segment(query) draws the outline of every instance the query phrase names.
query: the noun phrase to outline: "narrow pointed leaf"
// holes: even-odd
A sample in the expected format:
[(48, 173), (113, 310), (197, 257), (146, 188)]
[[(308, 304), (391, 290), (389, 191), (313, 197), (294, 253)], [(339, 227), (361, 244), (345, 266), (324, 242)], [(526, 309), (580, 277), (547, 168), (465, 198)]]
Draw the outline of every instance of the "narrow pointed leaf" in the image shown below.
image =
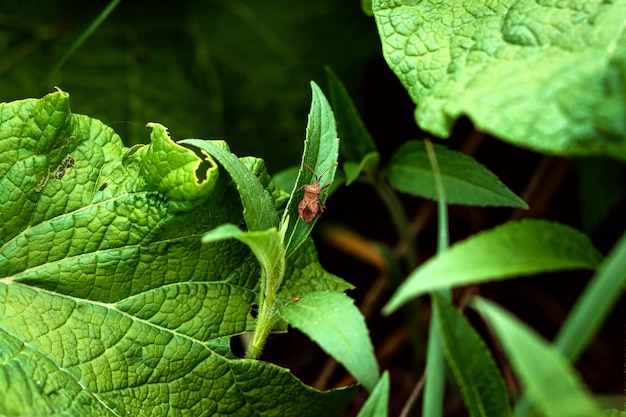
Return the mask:
[(268, 192), (261, 184), (258, 178), (244, 165), (242, 161), (229, 151), (227, 146), (224, 142), (214, 141), (206, 141), (195, 139), (188, 139), (179, 142), (188, 145), (192, 145), (208, 153), (220, 162), (231, 176), (237, 185), (241, 199), (244, 211), (243, 212), (247, 227), (252, 231), (258, 231), (265, 230), (278, 225), (278, 216), (271, 198)]
[(378, 167), (380, 159), (380, 155), (376, 150), (362, 157), (364, 158), (359, 162), (346, 161), (343, 165), (343, 168), (345, 173), (346, 179), (346, 185), (349, 185), (353, 182), (359, 177), (362, 172), (374, 172)]
[(548, 417), (577, 417), (600, 416), (600, 411), (598, 406), (587, 391), (575, 371), (568, 362), (556, 348), (545, 341), (531, 329), (498, 306), (484, 299), (475, 301), (475, 307), (483, 313), (493, 328), (504, 349), (530, 400)]
[(509, 399), (505, 384), (491, 354), (480, 337), (464, 316), (455, 309), (449, 302), (436, 292), (432, 292), (434, 303), (435, 313), (438, 317), (439, 331), (447, 360), (453, 372), (462, 394), (470, 416), (475, 417), (510, 416), (512, 412), (509, 405)]
[(565, 2), (508, 1), (491, 3), (456, 0), (443, 2), (404, 0), (393, 1), (373, 0), (373, 7), (386, 61), (399, 78), (416, 104), (415, 117), (420, 127), (440, 137), (449, 137), (456, 120), (467, 115), (478, 129), (515, 145), (547, 153), (566, 155), (610, 155), (617, 158), (626, 159), (626, 56), (626, 38), (623, 34), (626, 3), (622, 0), (610, 2)]
[[(304, 385), (287, 370), (267, 363), (236, 358), (229, 349), (229, 338), (254, 329), (255, 320), (249, 312), (257, 297), (259, 268), (248, 247), (233, 239), (201, 245), (201, 235), (223, 223), (243, 224), (241, 199), (229, 176), (220, 174), (211, 157), (201, 157), (172, 141), (163, 126), (152, 123), (151, 144), (126, 148), (114, 131), (97, 120), (70, 112), (68, 94), (60, 91), (38, 100), (32, 99), (0, 104), (0, 327), (0, 414), (16, 415), (177, 415), (327, 415), (339, 415), (353, 393), (349, 390), (321, 392)], [(305, 271), (313, 271), (323, 282), (319, 289), (337, 290), (342, 280), (323, 272), (311, 244), (294, 254), (286, 275), (287, 281), (301, 282)], [(285, 402), (284, 397), (299, 399), (296, 403)]]
[(331, 100), (337, 121), (338, 132), (341, 139), (341, 152), (343, 157), (360, 169), (346, 169), (346, 185), (348, 185), (358, 178), (361, 171), (365, 169), (371, 171), (376, 168), (379, 158), (376, 146), (370, 134), (358, 113), (354, 104), (342, 82), (330, 67), (326, 67), (326, 72)]
[(600, 264), (601, 256), (590, 241), (587, 236), (565, 225), (538, 220), (528, 220), (520, 222), (511, 222), (478, 234), (454, 245), (447, 251), (439, 254), (426, 262), (412, 273), (398, 289), (384, 309), (385, 313), (390, 313), (412, 298), (433, 290), (545, 272), (572, 269), (594, 269)]
[(289, 324), (305, 333), (330, 355), (343, 365), (365, 388), (371, 391), (374, 387), (379, 377), (378, 367), (364, 319), (351, 298), (344, 294), (327, 292), (315, 292), (289, 304), (279, 312), (282, 318), (286, 320)]
[(254, 253), (262, 268), (266, 270), (268, 276), (275, 276), (278, 269), (281, 279), (284, 272), (284, 255), (281, 237), (278, 231), (274, 228), (261, 231), (249, 232), (245, 232), (232, 224), (223, 224), (205, 234), (202, 238), (202, 243), (209, 243), (234, 238), (246, 244)]
[(389, 381), (389, 375), (388, 371), (384, 371), (381, 377), (360, 411), (357, 417), (384, 417), (388, 416), (388, 412), (389, 392), (390, 388)]
[(575, 360), (592, 339), (616, 303), (626, 287), (626, 232), (624, 232), (611, 251), (603, 261), (597, 272), (573, 307), (567, 319), (563, 324), (555, 340), (555, 345), (571, 360)]
[[(504, 206), (522, 208), (528, 208), (527, 204), (509, 189), (489, 170), (472, 158), (463, 154), (440, 145), (434, 145), (438, 163), (446, 195), (446, 199), (449, 204), (456, 204), (480, 206)], [(433, 174), (423, 142), (417, 141), (408, 141), (399, 148), (390, 161), (387, 167), (387, 171), (390, 183), (399, 191), (434, 200), (438, 198)]]
[[(320, 189), (333, 182), (335, 175), (339, 149), (339, 140), (337, 133), (335, 119), (331, 107), (320, 88), (315, 83), (311, 81), (312, 95), (312, 101), (308, 120), (304, 150), (302, 162), (296, 183), (284, 214), (281, 223), (288, 222), (285, 235), (287, 256), (291, 256), (294, 252), (307, 238), (315, 223), (317, 218), (315, 218), (308, 224), (301, 219), (298, 214), (298, 206), (305, 192), (299, 188), (306, 184), (314, 184), (315, 176), (304, 164), (308, 164), (318, 176), (324, 174), (320, 180)], [(319, 196), (319, 201), (325, 202), (329, 189), (323, 189)]]

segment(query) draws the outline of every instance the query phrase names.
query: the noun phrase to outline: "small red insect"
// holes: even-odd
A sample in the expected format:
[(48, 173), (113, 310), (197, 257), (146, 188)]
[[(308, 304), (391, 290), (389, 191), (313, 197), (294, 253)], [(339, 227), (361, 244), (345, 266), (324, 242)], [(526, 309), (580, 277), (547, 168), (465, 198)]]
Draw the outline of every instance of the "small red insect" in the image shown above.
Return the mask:
[(291, 299), (293, 301), (299, 301), (301, 298), (301, 296), (292, 296)]
[(307, 163), (303, 164), (315, 175), (316, 181), (312, 184), (305, 184), (296, 191), (297, 192), (304, 188), (304, 195), (298, 206), (299, 217), (306, 223), (310, 223), (318, 214), (322, 214), (325, 208), (325, 204), (321, 201), (319, 199), (320, 192), (332, 184), (328, 184), (321, 188), (320, 187), (320, 181), (324, 174), (336, 165), (330, 165), (319, 177), (315, 172)]

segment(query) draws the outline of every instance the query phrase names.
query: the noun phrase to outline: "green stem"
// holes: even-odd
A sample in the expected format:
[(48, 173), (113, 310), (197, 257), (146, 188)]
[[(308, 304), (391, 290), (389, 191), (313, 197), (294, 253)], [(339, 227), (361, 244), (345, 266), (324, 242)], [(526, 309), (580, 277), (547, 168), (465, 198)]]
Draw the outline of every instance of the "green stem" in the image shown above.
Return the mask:
[(407, 266), (411, 272), (416, 267), (418, 262), (417, 257), (417, 252), (414, 240), (410, 232), (410, 225), (403, 205), (395, 191), (384, 181), (371, 177), (368, 181), (374, 188), (385, 205), (391, 217), (397, 232), (400, 238), (404, 243), (406, 248), (406, 254)]
[(76, 51), (95, 31), (104, 21), (122, 0), (111, 0), (109, 4), (105, 8), (72, 45), (66, 52), (52, 70), (50, 76), (55, 75), (65, 63)]
[[(257, 319), (257, 323), (249, 349), (246, 355), (246, 359), (256, 359), (260, 354), (271, 329), (272, 325), (274, 321), (273, 314), (275, 298), (275, 293), (272, 291), (268, 291), (266, 295), (260, 297), (262, 298)], [(261, 289), (262, 293), (263, 295), (263, 289)]]
[[(424, 391), (423, 416), (441, 416), (443, 411), (443, 401), (445, 385), (445, 370), (443, 352), (441, 344), (440, 336), (438, 332), (439, 326), (436, 315), (431, 315), (430, 332), (427, 354), (427, 363), (426, 367), (427, 371)], [(448, 249), (449, 245), (448, 222), (448, 216), (445, 191), (434, 149), (430, 140), (426, 139), (424, 142), (434, 175), (438, 198), (438, 253), (442, 253)], [(451, 299), (451, 289), (446, 289), (439, 292), (442, 296), (449, 300)]]
[(434, 148), (430, 140), (429, 139), (425, 139), (424, 143), (434, 176), (438, 199), (438, 253), (444, 252), (448, 249), (449, 245), (448, 220), (447, 203), (447, 198)]
[(256, 326), (250, 346), (246, 355), (246, 359), (255, 359), (259, 356), (276, 319), (275, 308), (276, 295), (284, 278), (285, 266), (285, 253), (283, 248), (282, 254), (278, 255), (280, 257), (274, 268), (269, 270), (263, 270), (261, 279), (259, 311)]

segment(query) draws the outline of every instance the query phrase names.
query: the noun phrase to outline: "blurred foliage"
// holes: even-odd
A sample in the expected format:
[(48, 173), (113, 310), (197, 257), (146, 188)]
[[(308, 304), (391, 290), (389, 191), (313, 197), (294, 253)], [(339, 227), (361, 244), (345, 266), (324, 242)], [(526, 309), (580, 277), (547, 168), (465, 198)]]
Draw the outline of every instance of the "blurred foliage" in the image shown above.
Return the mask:
[(21, 2), (13, 0), (0, 0), (0, 101), (42, 96), (58, 86), (72, 95), (73, 111), (98, 118), (115, 129), (128, 145), (148, 140), (149, 131), (144, 128), (146, 122), (155, 121), (166, 125), (174, 138), (226, 138), (236, 154), (257, 156), (266, 159), (270, 173), (299, 162), (310, 99), (309, 80), (324, 80), (324, 65), (330, 65), (345, 81), (350, 91), (360, 91), (368, 61), (381, 54), (374, 20), (364, 15), (358, 2), (326, 0), (315, 2), (228, 0), (173, 2), (123, 1), (58, 73), (51, 76), (51, 70), (71, 45), (106, 6), (108, 2), (81, 2), (74, 0)]

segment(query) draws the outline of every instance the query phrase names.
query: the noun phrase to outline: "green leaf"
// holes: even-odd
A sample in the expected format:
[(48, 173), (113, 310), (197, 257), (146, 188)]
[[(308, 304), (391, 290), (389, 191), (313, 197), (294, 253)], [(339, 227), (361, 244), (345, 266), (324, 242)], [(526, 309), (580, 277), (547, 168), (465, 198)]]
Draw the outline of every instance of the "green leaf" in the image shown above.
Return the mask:
[[(522, 208), (528, 208), (527, 204), (512, 192), (490, 171), (471, 157), (439, 145), (434, 145), (446, 195), (446, 199), (449, 204), (457, 204), (481, 206), (504, 206)], [(423, 143), (419, 141), (407, 141), (396, 152), (389, 162), (386, 168), (390, 182), (397, 190), (417, 196), (437, 200), (437, 195), (434, 176), (429, 162), (427, 153)]]
[(587, 236), (565, 225), (538, 220), (527, 220), (519, 222), (510, 222), (487, 231), (478, 234), (454, 245), (448, 250), (431, 259), (415, 270), (399, 288), (384, 308), (385, 313), (390, 313), (412, 298), (434, 290), (544, 272), (573, 269), (594, 269), (600, 264), (601, 256), (593, 246)]
[[(624, 233), (603, 261), (598, 270), (570, 311), (567, 318), (559, 330), (554, 340), (554, 345), (570, 362), (575, 362), (588, 344), (593, 340), (594, 336), (622, 294), (626, 280), (626, 233)], [(522, 397), (518, 402), (516, 415), (522, 416), (527, 414), (528, 404), (527, 398)]]
[(593, 338), (597, 331), (621, 296), (626, 283), (626, 232), (624, 232), (614, 247), (606, 257), (572, 309), (555, 338), (555, 345), (571, 360), (575, 360)]
[(320, 264), (313, 240), (309, 237), (287, 261), (285, 279), (281, 287), (279, 297), (285, 300), (290, 301), (293, 296), (303, 296), (312, 292), (321, 291), (327, 291), (342, 292), (354, 288), (353, 285), (323, 269)]
[(288, 192), (281, 189), (272, 176), (268, 173), (264, 160), (260, 158), (249, 156), (245, 156), (238, 159), (246, 166), (248, 170), (254, 174), (269, 194), (276, 210), (281, 213), (284, 209), (290, 196)]
[(247, 227), (251, 231), (260, 231), (269, 229), (278, 225), (278, 216), (272, 200), (268, 192), (261, 184), (259, 180), (234, 154), (230, 153), (225, 142), (207, 141), (193, 139), (181, 140), (180, 144), (192, 145), (202, 150), (215, 157), (224, 167), (236, 183), (243, 206), (243, 212)]
[(344, 170), (346, 178), (346, 185), (350, 185), (354, 181), (360, 176), (361, 172), (374, 172), (377, 168), (379, 164), (380, 159), (380, 155), (376, 150), (364, 156), (362, 160), (359, 162), (346, 161), (343, 165)]
[(349, 372), (367, 389), (371, 391), (375, 386), (379, 376), (378, 367), (364, 319), (351, 298), (344, 294), (328, 292), (315, 292), (302, 297), (299, 301), (294, 301), (278, 312), (289, 324), (305, 333), (329, 354), (346, 367)]
[[(288, 370), (267, 363), (236, 358), (229, 350), (230, 337), (254, 330), (255, 321), (250, 311), (257, 298), (259, 267), (249, 248), (234, 239), (201, 245), (201, 235), (223, 223), (243, 224), (241, 199), (230, 177), (219, 174), (214, 162), (172, 142), (163, 126), (152, 124), (151, 143), (127, 149), (112, 129), (89, 117), (70, 114), (68, 94), (60, 91), (38, 100), (32, 99), (0, 104), (0, 387), (0, 415), (122, 415), (143, 413), (156, 416), (176, 414), (205, 415), (261, 414), (266, 415), (340, 415), (354, 390), (321, 392), (301, 384)], [(319, 288), (338, 287), (341, 280), (322, 271), (311, 246), (304, 245), (293, 257), (285, 279), (302, 281), (301, 271), (311, 270), (327, 278)], [(299, 401), (285, 402), (285, 396)]]
[(447, 300), (433, 291), (434, 314), (438, 316), (439, 330), (446, 357), (458, 383), (470, 416), (475, 417), (510, 416), (512, 412), (509, 405), (509, 399), (505, 384), (491, 354), (478, 334), (463, 315), (456, 310)]
[(382, 376), (359, 412), (357, 417), (384, 417), (388, 416), (389, 389), (390, 391), (389, 382), (389, 375), (388, 371), (384, 371)]
[(584, 155), (603, 154), (626, 159), (626, 38), (623, 34), (626, 4), (623, 0), (611, 2), (582, 2), (558, 3), (527, 0), (491, 3), (456, 0), (444, 2), (406, 0), (391, 1), (374, 0), (373, 7), (386, 61), (399, 78), (416, 104), (415, 117), (420, 127), (440, 137), (448, 137), (456, 120), (462, 116), (468, 116), (478, 129), (516, 145), (541, 152), (565, 155)]
[(284, 278), (285, 268), (285, 250), (283, 246), (283, 234), (274, 228), (261, 231), (242, 232), (237, 226), (230, 224), (224, 224), (204, 235), (202, 239), (202, 243), (207, 243), (234, 238), (249, 246), (260, 264), (262, 271), (259, 292), (259, 306), (256, 327), (246, 355), (247, 359), (255, 359), (259, 356), (267, 338), (274, 325), (276, 295)]
[[(280, 229), (283, 229), (282, 225), (285, 221), (288, 225), (286, 229), (286, 245), (287, 257), (291, 256), (298, 247), (306, 240), (316, 221), (317, 217), (307, 224), (298, 216), (298, 206), (305, 192), (299, 188), (306, 184), (314, 184), (316, 175), (321, 176), (319, 185), (321, 189), (332, 183), (335, 176), (339, 147), (339, 139), (337, 135), (335, 121), (331, 107), (320, 88), (315, 83), (311, 81), (312, 95), (312, 102), (309, 114), (302, 162), (297, 180), (283, 216)], [(319, 194), (319, 201), (324, 203), (329, 191), (325, 189)], [(315, 174), (308, 169), (304, 164), (306, 164), (314, 170)]]
[(357, 179), (361, 171), (365, 169), (370, 173), (376, 169), (379, 157), (375, 144), (359, 115), (354, 104), (342, 82), (332, 70), (330, 67), (326, 67), (326, 73), (331, 99), (337, 120), (339, 135), (341, 138), (341, 152), (348, 162), (358, 163), (358, 170), (352, 169), (346, 169), (347, 185)]
[(273, 180), (280, 189), (286, 192), (291, 192), (294, 188), (299, 172), (299, 166), (292, 166), (287, 168), (280, 171), (273, 176)]
[(364, 13), (369, 16), (373, 16), (372, 4), (372, 0), (361, 0), (361, 7)]
[(474, 306), (484, 314), (501, 342), (504, 349), (530, 400), (548, 417), (584, 417), (600, 415), (600, 410), (566, 359), (562, 356), (558, 350), (544, 340), (531, 329), (516, 319), (503, 309), (484, 299), (477, 299)]
[(284, 273), (284, 256), (281, 237), (278, 231), (274, 228), (262, 231), (250, 232), (244, 232), (236, 226), (232, 224), (223, 224), (203, 235), (202, 240), (203, 244), (234, 238), (248, 245), (264, 270), (266, 270), (268, 275), (277, 274), (282, 278)]

